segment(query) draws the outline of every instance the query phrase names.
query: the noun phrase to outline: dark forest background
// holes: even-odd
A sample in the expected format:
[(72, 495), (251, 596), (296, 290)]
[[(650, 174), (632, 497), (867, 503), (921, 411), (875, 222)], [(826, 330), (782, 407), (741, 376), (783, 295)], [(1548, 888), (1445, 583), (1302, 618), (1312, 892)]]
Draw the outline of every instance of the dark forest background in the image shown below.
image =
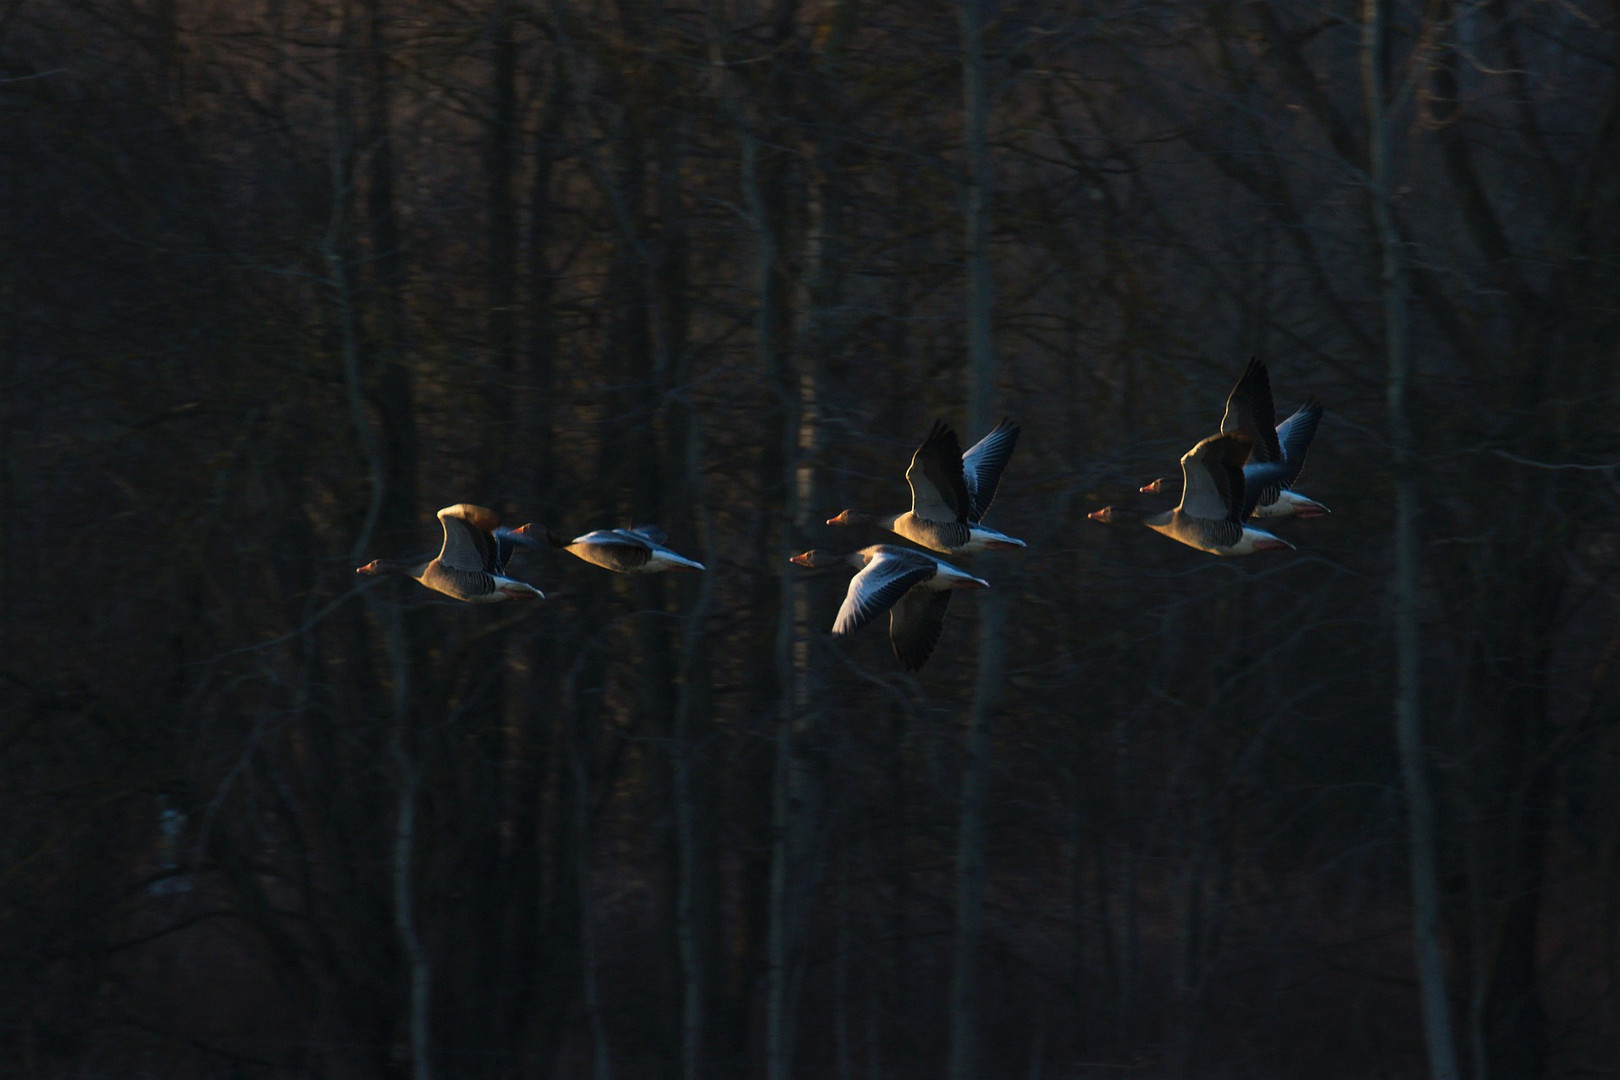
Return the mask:
[[(648, 0), (6, 0), (0, 28), (0, 1074), (23, 1077), (769, 1077), (1420, 1077), (1588, 1077), (1620, 1070), (1620, 636), (1615, 625), (1620, 391), (1620, 6), (1610, 0), (1188, 0), (1184, 2), (746, 0), (685, 6)], [(936, 656), (916, 678), (899, 672), (880, 627), (835, 644), (826, 633), (848, 579), (787, 564), (803, 548), (875, 541), (822, 526), (840, 508), (902, 509), (907, 459), (936, 416), (974, 441), (1003, 412), (1025, 427), (990, 522), (1030, 544), (973, 561), (995, 588), (957, 599)], [(1335, 514), (1279, 526), (1298, 551), (1225, 561), (1085, 514), (1134, 493), (1218, 424), (1224, 397), (1251, 352), (1269, 359), (1281, 415), (1316, 394), (1328, 408), (1300, 486)], [(356, 579), (359, 562), (437, 548), (436, 508), (464, 500), (566, 532), (650, 520), (709, 573), (636, 581), (548, 552), (513, 567), (551, 595), (542, 605), (461, 606), (407, 582)], [(988, 295), (969, 289), (975, 180), (984, 177)], [(994, 352), (970, 356), (974, 315), (988, 316)]]

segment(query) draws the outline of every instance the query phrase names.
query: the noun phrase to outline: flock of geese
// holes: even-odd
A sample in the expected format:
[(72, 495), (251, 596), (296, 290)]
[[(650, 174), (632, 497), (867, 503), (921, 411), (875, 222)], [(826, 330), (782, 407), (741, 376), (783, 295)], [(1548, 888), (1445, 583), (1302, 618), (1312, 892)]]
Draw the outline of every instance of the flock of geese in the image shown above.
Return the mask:
[[(790, 562), (816, 569), (846, 564), (857, 569), (832, 628), (833, 636), (849, 635), (888, 611), (891, 645), (903, 669), (919, 670), (937, 646), (952, 592), (959, 589), (989, 588), (989, 583), (932, 554), (959, 556), (1026, 547), (1025, 543), (983, 523), (1021, 430), (1005, 419), (964, 453), (951, 427), (937, 420), (905, 471), (913, 497), (910, 510), (882, 516), (846, 509), (826, 522), (835, 526), (875, 525), (927, 550), (880, 543), (845, 554), (817, 548), (792, 557)], [(1177, 506), (1161, 511), (1109, 506), (1088, 515), (1101, 523), (1139, 523), (1186, 545), (1221, 557), (1294, 547), (1289, 542), (1249, 523), (1255, 519), (1322, 516), (1328, 508), (1292, 490), (1324, 409), (1314, 398), (1277, 425), (1267, 367), (1252, 358), (1228, 397), (1218, 433), (1201, 440), (1181, 458), (1181, 478), (1158, 478), (1139, 489), (1148, 494), (1181, 494)], [(569, 540), (538, 524), (504, 529), (491, 509), (464, 503), (438, 510), (444, 541), (436, 557), (403, 560), (377, 559), (357, 569), (358, 574), (407, 576), (440, 593), (474, 604), (545, 597), (536, 587), (505, 574), (515, 547), (557, 548), (614, 572), (704, 571), (704, 566), (667, 548), (665, 531), (653, 526), (596, 530)]]

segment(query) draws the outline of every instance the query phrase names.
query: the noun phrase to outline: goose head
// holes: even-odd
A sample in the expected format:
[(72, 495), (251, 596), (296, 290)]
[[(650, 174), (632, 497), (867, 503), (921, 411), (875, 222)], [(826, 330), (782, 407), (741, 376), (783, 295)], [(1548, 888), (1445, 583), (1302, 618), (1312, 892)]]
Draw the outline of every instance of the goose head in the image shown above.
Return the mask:
[(824, 549), (812, 549), (789, 558), (791, 563), (814, 569), (822, 569), (845, 564), (860, 566), (865, 564), (865, 557), (859, 552), (844, 554), (837, 553)]
[(1141, 524), (1154, 525), (1167, 523), (1173, 511), (1154, 511), (1145, 509), (1110, 506), (1106, 506), (1099, 510), (1093, 511), (1087, 515), (1089, 519), (1107, 524)]
[(369, 576), (386, 575), (400, 575), (416, 577), (420, 575), (430, 559), (404, 560), (379, 558), (355, 569), (355, 573)]

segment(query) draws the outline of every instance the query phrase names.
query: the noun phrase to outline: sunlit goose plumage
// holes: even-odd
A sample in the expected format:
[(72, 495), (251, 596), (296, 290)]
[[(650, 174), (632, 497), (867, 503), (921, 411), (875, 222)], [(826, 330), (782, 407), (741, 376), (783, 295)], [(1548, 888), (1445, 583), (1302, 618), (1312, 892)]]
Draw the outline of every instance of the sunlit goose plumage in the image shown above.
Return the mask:
[(913, 492), (912, 510), (883, 517), (848, 509), (827, 521), (828, 525), (876, 524), (928, 549), (948, 554), (967, 554), (990, 549), (1023, 548), (1026, 543), (981, 524), (1022, 429), (1006, 418), (964, 454), (954, 430), (937, 420), (914, 456), (905, 474)]
[(512, 551), (513, 539), (522, 531), (502, 529), (494, 512), (484, 507), (463, 503), (443, 508), (436, 513), (445, 534), (439, 554), (431, 559), (400, 560), (378, 559), (356, 569), (357, 573), (371, 575), (388, 574), (411, 577), (432, 590), (471, 603), (493, 603), (513, 599), (544, 599), (544, 593), (529, 584), (505, 576), (504, 571)]
[[(1312, 398), (1280, 425), (1275, 423), (1275, 409), (1266, 364), (1253, 357), (1228, 397), (1220, 432), (1241, 434), (1253, 444), (1250, 460), (1245, 466), (1246, 481), (1259, 489), (1254, 518), (1315, 517), (1330, 513), (1326, 506), (1290, 489), (1302, 470), (1307, 451), (1323, 413), (1323, 404)], [(1145, 492), (1175, 494), (1179, 482), (1174, 478), (1160, 478), (1141, 488)], [(1281, 464), (1281, 471), (1262, 467)]]
[[(1181, 501), (1174, 509), (1158, 512), (1111, 507), (1092, 512), (1088, 517), (1106, 523), (1139, 523), (1194, 548), (1221, 556), (1244, 555), (1259, 551), (1290, 548), (1294, 545), (1272, 534), (1245, 524), (1255, 504), (1246, 483), (1244, 463), (1250, 453), (1250, 443), (1240, 434), (1230, 433), (1207, 437), (1182, 457), (1183, 487)], [(1281, 463), (1268, 464), (1255, 477), (1261, 485), (1275, 482), (1282, 470)], [(1256, 497), (1263, 488), (1258, 487), (1251, 494)]]
[(817, 549), (791, 557), (793, 563), (818, 569), (844, 563), (859, 568), (851, 582), (831, 632), (835, 637), (851, 634), (886, 611), (890, 611), (890, 641), (902, 668), (915, 671), (923, 666), (937, 645), (953, 589), (990, 587), (987, 582), (926, 553), (891, 545), (875, 545), (844, 555)]
[(586, 561), (616, 572), (638, 574), (656, 573), (670, 571), (701, 571), (706, 569), (703, 564), (680, 555), (663, 545), (668, 535), (663, 529), (649, 525), (620, 529), (601, 529), (567, 540), (540, 526), (528, 525), (513, 532), (532, 544), (540, 533), (554, 546), (565, 550)]

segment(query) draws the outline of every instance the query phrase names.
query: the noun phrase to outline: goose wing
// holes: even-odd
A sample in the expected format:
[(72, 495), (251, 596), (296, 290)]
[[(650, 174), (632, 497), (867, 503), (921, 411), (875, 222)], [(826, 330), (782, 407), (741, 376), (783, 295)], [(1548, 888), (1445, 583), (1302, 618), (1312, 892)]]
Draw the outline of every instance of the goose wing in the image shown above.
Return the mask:
[(646, 538), (628, 530), (618, 529), (598, 529), (578, 536), (566, 542), (563, 546), (581, 545), (596, 546), (606, 546), (629, 549), (650, 550), (650, 545)]
[(1276, 498), (1288, 474), (1290, 466), (1284, 462), (1255, 462), (1251, 461), (1240, 469), (1244, 485), (1241, 508), (1237, 521), (1244, 522), (1251, 517), (1256, 507), (1264, 501), (1268, 503)]
[(1229, 395), (1220, 428), (1220, 433), (1235, 433), (1246, 437), (1252, 445), (1253, 459), (1264, 462), (1283, 460), (1275, 425), (1275, 412), (1268, 371), (1264, 362), (1253, 356)]
[(593, 537), (592, 542), (613, 544), (630, 547), (636, 547), (650, 550), (658, 544), (638, 529), (613, 529), (611, 530), (600, 530), (587, 536)]
[(492, 510), (471, 504), (457, 504), (438, 510), (437, 516), (443, 528), (444, 540), (438, 559), (441, 565), (454, 570), (496, 572), (498, 555), (495, 541), (492, 534), (498, 525), (498, 519)]
[(662, 528), (655, 525), (642, 525), (620, 530), (633, 536), (637, 536), (655, 545), (664, 545), (668, 539), (668, 533)]
[(1203, 439), (1181, 458), (1184, 484), (1182, 499), (1178, 509), (1185, 515), (1201, 519), (1242, 521), (1245, 494), (1243, 464), (1250, 453), (1250, 443), (1240, 435), (1228, 432)]
[(951, 590), (931, 590), (912, 588), (895, 603), (890, 612), (890, 638), (892, 649), (904, 670), (919, 670), (930, 657), (940, 638), (946, 613), (952, 594)]
[(539, 534), (549, 532), (542, 527), (531, 524), (526, 524), (515, 529), (497, 527), (492, 532), (496, 545), (496, 573), (503, 573), (516, 547), (520, 546), (531, 549), (545, 549), (553, 545), (539, 538)]
[(627, 530), (615, 529), (598, 529), (577, 537), (564, 546), (580, 557), (599, 566), (620, 572), (629, 572), (647, 564), (652, 557), (653, 547), (645, 538)]
[(927, 437), (915, 453), (905, 474), (913, 494), (912, 512), (918, 517), (934, 521), (967, 521), (971, 505), (964, 473), (963, 457), (956, 434), (948, 425), (936, 420)]
[(914, 586), (932, 577), (935, 572), (933, 561), (879, 552), (852, 579), (832, 630), (835, 637), (853, 633), (893, 606)]
[(1312, 441), (1323, 412), (1323, 405), (1314, 397), (1276, 428), (1276, 434), (1288, 469), (1282, 486), (1290, 486), (1302, 470), (1308, 447)]
[(971, 504), (967, 520), (980, 522), (995, 496), (1001, 476), (1017, 443), (1021, 427), (1004, 417), (992, 430), (961, 456), (961, 468)]
[(625, 544), (622, 548), (626, 555), (635, 558), (633, 548), (646, 554), (635, 561), (639, 565), (651, 562), (664, 569), (674, 569), (679, 568), (701, 570), (706, 569), (703, 565), (676, 552), (664, 544), (668, 534), (661, 528), (654, 526), (642, 526), (629, 529), (614, 530), (623, 538), (634, 542)]

